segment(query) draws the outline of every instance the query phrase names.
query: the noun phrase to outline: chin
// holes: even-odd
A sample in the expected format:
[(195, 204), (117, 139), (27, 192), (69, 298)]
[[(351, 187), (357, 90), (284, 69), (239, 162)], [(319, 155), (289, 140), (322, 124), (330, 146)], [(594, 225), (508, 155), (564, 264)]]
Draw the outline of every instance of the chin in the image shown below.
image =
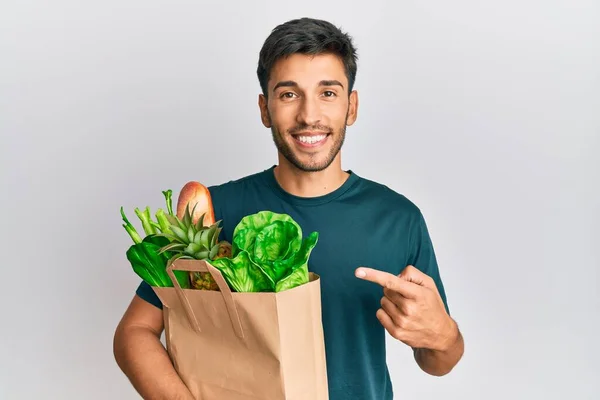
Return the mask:
[(333, 134), (329, 133), (323, 141), (319, 143), (310, 143), (307, 145), (299, 142), (296, 138), (289, 136), (284, 139), (274, 132), (273, 136), (273, 140), (280, 154), (287, 162), (291, 166), (302, 172), (319, 172), (328, 168), (336, 158), (341, 149), (344, 137), (338, 138)]
[(326, 169), (331, 165), (335, 158), (336, 157), (320, 157), (317, 159), (313, 158), (309, 159), (305, 159), (304, 157), (299, 157), (296, 155), (290, 157), (283, 154), (288, 162), (297, 169), (303, 172), (318, 172), (322, 171)]

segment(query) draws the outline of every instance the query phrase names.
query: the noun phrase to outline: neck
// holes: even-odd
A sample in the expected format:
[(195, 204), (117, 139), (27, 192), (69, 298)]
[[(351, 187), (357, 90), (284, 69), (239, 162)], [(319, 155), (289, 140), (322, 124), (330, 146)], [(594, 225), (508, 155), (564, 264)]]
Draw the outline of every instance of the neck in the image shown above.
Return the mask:
[(280, 157), (279, 164), (274, 170), (275, 178), (280, 186), (287, 192), (298, 197), (316, 197), (325, 195), (334, 191), (343, 185), (350, 174), (342, 170), (338, 153), (338, 157), (324, 170), (316, 172), (307, 172), (299, 170), (282, 157)]

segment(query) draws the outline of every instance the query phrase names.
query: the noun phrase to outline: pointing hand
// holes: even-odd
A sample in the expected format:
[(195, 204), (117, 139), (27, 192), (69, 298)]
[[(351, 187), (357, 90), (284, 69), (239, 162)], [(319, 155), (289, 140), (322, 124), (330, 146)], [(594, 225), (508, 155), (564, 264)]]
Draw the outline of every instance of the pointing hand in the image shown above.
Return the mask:
[(370, 268), (361, 267), (356, 270), (356, 277), (381, 285), (383, 289), (383, 296), (381, 300), (381, 308), (377, 311), (376, 315), (380, 322), (391, 336), (414, 348), (425, 348), (444, 351), (453, 341), (455, 336), (453, 322), (446, 310), (433, 279), (413, 266), (407, 266), (399, 276)]

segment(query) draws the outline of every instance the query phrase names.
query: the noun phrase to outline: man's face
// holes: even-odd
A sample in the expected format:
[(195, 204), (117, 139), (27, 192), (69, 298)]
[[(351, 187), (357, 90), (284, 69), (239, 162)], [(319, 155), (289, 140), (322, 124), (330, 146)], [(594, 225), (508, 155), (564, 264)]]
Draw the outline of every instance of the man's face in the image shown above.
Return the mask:
[(312, 56), (296, 54), (280, 60), (273, 67), (268, 87), (268, 100), (261, 94), (259, 102), (263, 124), (271, 129), (274, 142), (281, 155), (293, 166), (302, 171), (319, 171), (326, 168), (337, 159), (345, 138), (346, 126), (353, 124), (356, 118), (357, 95), (354, 91), (348, 97), (348, 83), (342, 61), (334, 55), (324, 55)]

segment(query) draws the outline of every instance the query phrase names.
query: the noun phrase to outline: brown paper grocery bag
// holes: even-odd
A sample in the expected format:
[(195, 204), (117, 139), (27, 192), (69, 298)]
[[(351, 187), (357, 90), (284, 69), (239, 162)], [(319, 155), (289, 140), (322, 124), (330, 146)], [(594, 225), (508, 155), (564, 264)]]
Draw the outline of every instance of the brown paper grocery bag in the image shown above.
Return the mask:
[[(311, 272), (309, 283), (278, 293), (246, 293), (232, 292), (220, 272), (207, 262), (199, 260), (179, 259), (166, 267), (175, 287), (153, 287), (163, 304), (167, 350), (176, 370), (197, 400), (328, 400), (328, 387), (321, 310), (320, 277)], [(212, 291), (181, 288), (172, 270), (210, 272), (221, 291)]]

